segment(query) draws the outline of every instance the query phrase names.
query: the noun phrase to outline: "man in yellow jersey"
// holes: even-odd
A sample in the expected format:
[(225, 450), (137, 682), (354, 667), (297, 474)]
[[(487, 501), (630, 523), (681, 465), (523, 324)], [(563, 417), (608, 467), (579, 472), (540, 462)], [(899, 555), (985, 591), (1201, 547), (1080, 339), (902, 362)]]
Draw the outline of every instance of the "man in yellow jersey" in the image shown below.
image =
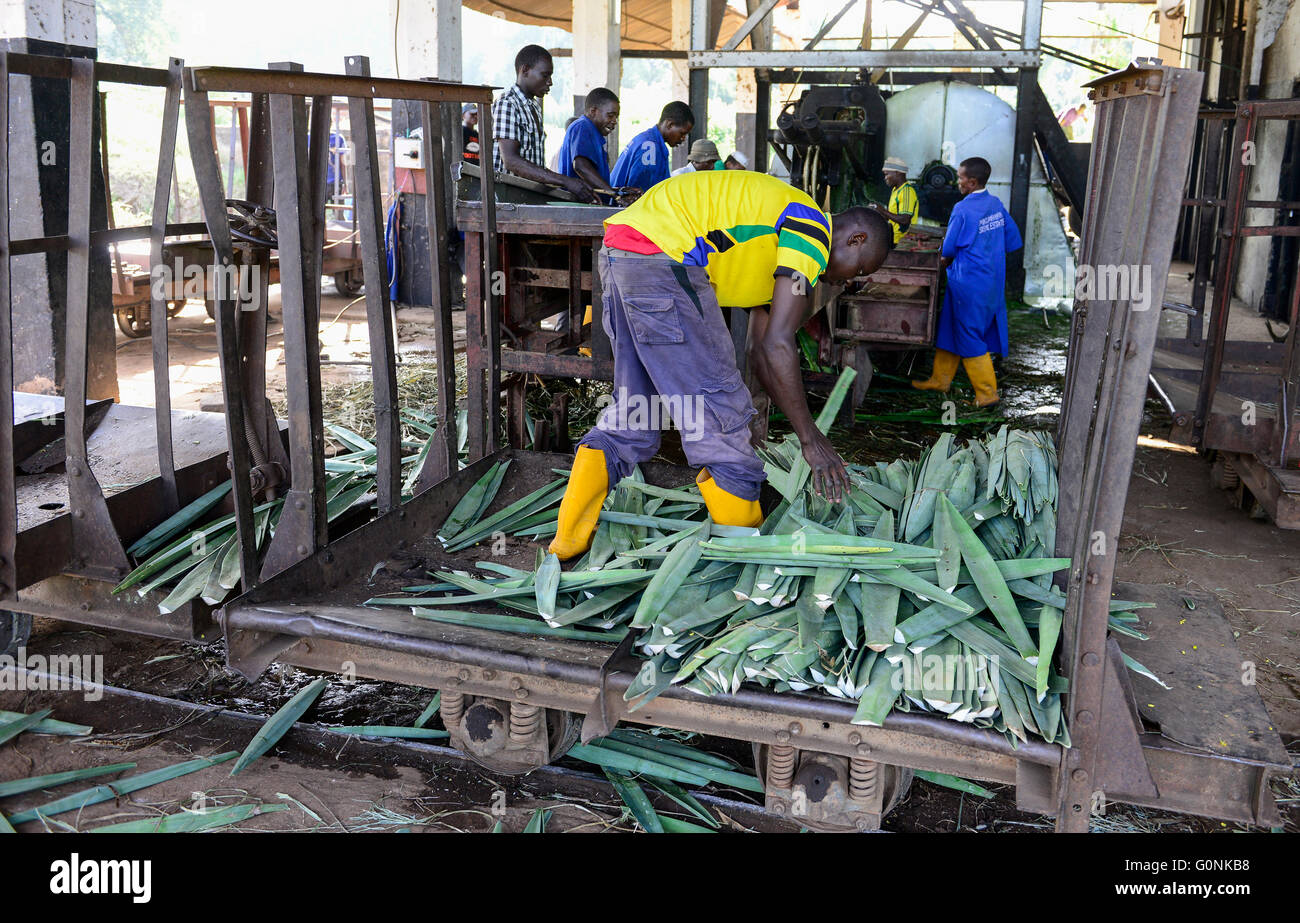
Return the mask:
[(811, 292), (820, 278), (837, 283), (876, 271), (893, 245), (888, 222), (870, 209), (856, 208), (828, 218), (806, 194), (769, 175), (754, 171), (697, 171), (656, 184), (633, 205), (606, 220), (604, 246), (599, 258), (604, 322), (614, 356), (614, 399), (579, 445), (550, 551), (565, 560), (588, 549), (607, 490), (658, 451), (664, 415), (681, 427), (683, 448), (691, 464), (702, 468), (696, 480), (715, 524), (758, 526), (762, 518), (758, 498), (765, 471), (750, 442), (749, 420), (756, 412), (735, 362), (734, 347), (720, 306), (750, 308), (751, 361), (759, 379), (797, 433), (815, 490), (838, 501), (848, 485), (843, 461), (815, 424), (805, 398), (795, 337), (808, 312)]
[(917, 194), (914, 186), (906, 178), (908, 167), (900, 158), (886, 158), (882, 168), (884, 181), (891, 190), (887, 209), (875, 208), (893, 225), (893, 240), (895, 244), (906, 234), (912, 222), (916, 219), (919, 209)]

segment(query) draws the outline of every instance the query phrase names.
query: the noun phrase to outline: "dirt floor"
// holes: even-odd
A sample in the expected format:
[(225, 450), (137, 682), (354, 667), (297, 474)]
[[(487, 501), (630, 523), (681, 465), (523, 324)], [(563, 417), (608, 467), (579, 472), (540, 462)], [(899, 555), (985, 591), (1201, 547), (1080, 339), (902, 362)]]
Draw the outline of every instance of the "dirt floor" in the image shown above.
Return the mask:
[(1232, 506), (1232, 494), (1211, 487), (1208, 462), (1190, 449), (1149, 438), (1140, 445), (1129, 490), (1116, 579), (1147, 584), (1165, 584), (1209, 593), (1224, 607), (1244, 660), (1256, 663), (1259, 692), (1284, 739), (1300, 739), (1300, 533), (1278, 529), (1267, 521), (1254, 519)]
[[(612, 795), (559, 799), (526, 781), (492, 778), (478, 770), (454, 770), (406, 758), (381, 744), (357, 741), (330, 753), (298, 740), (294, 731), (278, 748), (232, 779), (227, 763), (56, 819), (76, 830), (198, 805), (257, 803), (290, 807), (244, 821), (240, 830), (488, 830), (498, 818), (507, 830), (521, 830), (538, 807), (555, 810), (547, 829), (581, 831), (630, 830), (633, 822)], [(1257, 665), (1259, 692), (1293, 756), (1300, 757), (1300, 533), (1282, 531), (1233, 507), (1230, 494), (1210, 487), (1210, 461), (1192, 450), (1165, 442), (1169, 422), (1160, 406), (1149, 401), (1128, 496), (1116, 579), (1181, 587), (1210, 594), (1222, 604), (1245, 659)], [(57, 694), (0, 691), (0, 709), (56, 708), (54, 717), (96, 724), (100, 733), (85, 740), (27, 734), (0, 750), (0, 780), (130, 759), (145, 770), (243, 747), (256, 727), (206, 716), (174, 725), (147, 708), (97, 714), (90, 703)], [(61, 651), (102, 655), (105, 683), (249, 715), (268, 716), (309, 681), (299, 670), (274, 668), (253, 684), (225, 669), (221, 646), (202, 647), (40, 620), (29, 648), (45, 655)], [(851, 425), (834, 428), (832, 437), (850, 462), (914, 456), (942, 431), (939, 398), (908, 388), (907, 378), (929, 371), (926, 353), (882, 353), (866, 402)], [(1069, 318), (1018, 309), (1012, 312), (1012, 353), (1000, 365), (1004, 404), (997, 413), (960, 411), (958, 435), (977, 435), (1004, 423), (1050, 430), (1057, 420)], [(1046, 832), (1052, 821), (1016, 811), (1009, 787), (994, 786), (991, 800), (916, 781), (904, 803), (885, 821), (886, 830)], [(323, 724), (410, 724), (429, 700), (429, 690), (365, 681), (348, 684), (335, 680), (303, 720)], [(179, 408), (214, 408), (220, 403), (214, 328), (199, 305), (191, 305), (172, 323), (174, 403)], [(328, 387), (344, 391), (368, 376), (364, 302), (350, 303), (327, 289), (322, 306), (323, 375)], [(1236, 825), (1118, 806), (1093, 822), (1098, 830), (1232, 831)], [(149, 404), (152, 393), (148, 341), (118, 338), (123, 402)], [(429, 317), (404, 310), (398, 315), (402, 357), (417, 363), (429, 347)], [(1272, 783), (1289, 830), (1300, 831), (1300, 783), (1293, 777)], [(282, 392), (284, 373), (275, 323), (267, 363), (271, 390)], [(47, 801), (61, 790), (5, 799), (6, 815)], [(590, 423), (579, 399), (570, 415), (575, 435)], [(496, 791), (507, 791), (505, 816), (491, 813)], [(955, 396), (969, 399), (970, 389), (961, 376)], [(463, 314), (457, 314), (457, 338), (463, 344)], [(38, 820), (21, 829), (41, 830)]]
[[(221, 410), (222, 400), (215, 325), (199, 301), (190, 301), (178, 316), (169, 321), (170, 377), (174, 410)], [(349, 298), (336, 293), (329, 282), (323, 284), (321, 307), (322, 383), (340, 387), (369, 379), (369, 348), (364, 298)], [(117, 363), (121, 403), (152, 407), (154, 393), (150, 338), (131, 339), (117, 332)], [(407, 307), (397, 310), (398, 362), (427, 360), (433, 351), (432, 308)], [(283, 353), (279, 285), (271, 287), (269, 300), (271, 320), (268, 326), (267, 368), (268, 396), (274, 401), (283, 400), (285, 370)], [(457, 350), (465, 349), (464, 311), (453, 313), (454, 339)]]

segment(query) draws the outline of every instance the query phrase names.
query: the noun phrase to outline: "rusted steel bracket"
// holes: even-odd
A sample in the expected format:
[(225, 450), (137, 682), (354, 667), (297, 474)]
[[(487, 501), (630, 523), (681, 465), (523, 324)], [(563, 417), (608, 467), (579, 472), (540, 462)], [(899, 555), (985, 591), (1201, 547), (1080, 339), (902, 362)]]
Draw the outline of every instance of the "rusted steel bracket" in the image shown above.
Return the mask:
[[(1135, 750), (1132, 707), (1108, 637), (1108, 612), (1119, 534), (1154, 349), (1182, 183), (1191, 146), (1202, 74), (1184, 69), (1153, 67), (1110, 74), (1088, 85), (1097, 89), (1099, 119), (1092, 157), (1079, 263), (1095, 266), (1116, 263), (1151, 266), (1154, 306), (1137, 303), (1132, 292), (1120, 292), (1110, 299), (1080, 300), (1074, 312), (1057, 446), (1061, 465), (1057, 553), (1072, 560), (1069, 575), (1056, 578), (1069, 587), (1061, 639), (1060, 661), (1071, 683), (1065, 706), (1073, 746), (1064, 752), (1058, 772), (1056, 823), (1058, 831), (1085, 832), (1098, 795), (1108, 785), (1149, 793), (1156, 791), (1140, 751)], [(1148, 88), (1155, 79), (1161, 93), (1124, 96), (1139, 78)]]
[[(328, 150), (328, 125), (319, 113), (321, 98), (313, 98), (310, 123), (302, 97), (278, 91), (270, 95), (270, 117), (276, 204), (279, 210), (278, 231), (290, 441), (290, 489), (259, 576), (263, 581), (321, 548), (327, 540), (324, 461), (324, 435), (321, 405), (319, 346), (319, 261), (324, 219), (324, 159)], [(286, 63), (273, 65), (289, 88), (295, 72), (301, 73), (301, 65)]]
[(88, 362), (91, 186), (95, 93), (95, 67), (92, 59), (72, 58), (70, 64), (70, 173), (68, 231), (65, 433), (68, 487), (72, 519), (73, 571), (116, 582), (129, 571), (129, 562), (111, 518), (102, 490), (89, 464), (85, 429)]
[(586, 743), (594, 739), (606, 736), (627, 713), (629, 707), (623, 696), (640, 670), (642, 662), (632, 655), (633, 646), (640, 632), (629, 631), (600, 669), (599, 680), (599, 691), (583, 724), (581, 742)]
[(1118, 643), (1113, 637), (1107, 639), (1101, 707), (1101, 726), (1106, 730), (1100, 739), (1094, 776), (1095, 798), (1099, 795), (1107, 801), (1117, 800), (1124, 801), (1157, 799), (1159, 793), (1146, 762), (1139, 736), (1142, 730), (1136, 699)]
[[(174, 514), (180, 507), (172, 438), (167, 318), (168, 303), (157, 285), (151, 285), (150, 300), (151, 341), (154, 383), (155, 411), (160, 478), (163, 486), (163, 515)], [(167, 229), (167, 216), (170, 200), (182, 89), (183, 61), (172, 57), (169, 62), (158, 163), (154, 194), (150, 240), (150, 263), (153, 273), (169, 271), (164, 262), (163, 250)]]
[[(227, 286), (217, 286), (214, 296), (216, 307), (215, 316), (232, 480), (242, 589), (249, 590), (257, 582), (257, 554), (254, 537), (253, 503), (249, 472), (253, 464), (247, 434), (243, 381), (237, 331), (236, 305)], [(193, 78), (193, 70), (187, 68), (184, 89), (187, 136), (204, 215), (213, 247), (214, 275), (229, 269), (235, 259), (219, 165), (212, 141), (212, 117), (207, 94)]]

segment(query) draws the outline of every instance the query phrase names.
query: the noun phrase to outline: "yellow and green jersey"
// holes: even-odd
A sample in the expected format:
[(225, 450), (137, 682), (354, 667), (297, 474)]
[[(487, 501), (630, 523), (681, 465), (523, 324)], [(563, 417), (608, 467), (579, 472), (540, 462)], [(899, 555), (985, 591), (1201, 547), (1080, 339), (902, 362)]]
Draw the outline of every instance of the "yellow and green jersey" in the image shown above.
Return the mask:
[[(918, 202), (916, 190), (910, 182), (906, 182), (891, 191), (888, 206), (890, 212), (897, 215), (910, 214), (914, 222), (918, 216)], [(890, 221), (893, 228), (893, 239), (896, 244), (906, 232), (902, 226), (896, 222)]]
[(629, 207), (606, 220), (606, 228), (623, 225), (639, 233), (672, 258), (684, 264), (706, 267), (721, 306), (747, 308), (771, 303), (774, 277), (799, 274), (813, 287), (827, 267), (832, 221), (805, 193), (772, 176), (751, 171), (725, 170), (721, 171), (695, 171), (660, 182)]

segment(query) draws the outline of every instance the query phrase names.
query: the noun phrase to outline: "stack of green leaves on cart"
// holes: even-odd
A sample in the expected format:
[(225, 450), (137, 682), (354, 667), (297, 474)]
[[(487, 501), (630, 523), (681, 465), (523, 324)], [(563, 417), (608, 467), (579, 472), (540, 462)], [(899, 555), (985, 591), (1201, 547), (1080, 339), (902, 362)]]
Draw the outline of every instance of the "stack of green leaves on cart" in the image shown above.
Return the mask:
[[(1053, 669), (1066, 599), (1051, 580), (1070, 560), (1054, 557), (1057, 489), (1055, 448), (1049, 435), (1003, 428), (988, 438), (961, 443), (946, 433), (917, 459), (849, 466), (851, 489), (844, 503), (829, 502), (809, 487), (809, 470), (793, 435), (762, 450), (769, 480), (782, 497), (758, 529), (714, 525), (694, 484), (668, 488), (650, 485), (636, 471), (609, 493), (590, 550), (567, 570), (539, 548), (534, 569), (512, 568), (489, 558), (475, 562), (482, 574), (437, 570), (435, 583), (403, 588), (416, 596), (373, 598), (369, 604), (409, 606), (417, 617), (454, 624), (585, 641), (615, 642), (636, 630), (635, 651), (646, 660), (626, 695), (633, 712), (675, 684), (702, 695), (733, 693), (748, 683), (778, 692), (820, 693), (856, 703), (855, 724), (880, 725), (892, 710), (924, 712), (1006, 733), (1013, 741), (1036, 737), (1069, 745), (1060, 702), (1068, 682)], [(484, 474), (438, 532), (448, 551), (461, 551), (499, 531), (541, 539), (554, 533), (562, 477), (485, 518), (505, 472), (500, 464)], [(1111, 603), (1111, 629), (1141, 638), (1134, 611), (1145, 604), (1117, 601)], [(846, 370), (817, 420), (824, 433), (834, 419), (853, 376)], [(1129, 667), (1156, 682), (1150, 672), (1130, 659)]]
[[(234, 515), (212, 516), (232, 488), (228, 480), (196, 499), (132, 544), (126, 551), (138, 564), (114, 590), (115, 594), (134, 588), (142, 597), (161, 588), (171, 588), (158, 606), (164, 615), (199, 597), (209, 605), (220, 605), (240, 581), (240, 566)], [(377, 446), (344, 427), (328, 424), (327, 429), (345, 450), (325, 460), (326, 516), (332, 523), (359, 502), (376, 492)], [(409, 452), (402, 459), (404, 500), (409, 498), (420, 469), (433, 443), (434, 424), (425, 414), (408, 410), (402, 416), (408, 430), (427, 437), (423, 440), (403, 440), (403, 448)], [(283, 497), (254, 506), (254, 537), (259, 554), (265, 551), (274, 535), (284, 502)], [(462, 441), (466, 428), (461, 424)]]

